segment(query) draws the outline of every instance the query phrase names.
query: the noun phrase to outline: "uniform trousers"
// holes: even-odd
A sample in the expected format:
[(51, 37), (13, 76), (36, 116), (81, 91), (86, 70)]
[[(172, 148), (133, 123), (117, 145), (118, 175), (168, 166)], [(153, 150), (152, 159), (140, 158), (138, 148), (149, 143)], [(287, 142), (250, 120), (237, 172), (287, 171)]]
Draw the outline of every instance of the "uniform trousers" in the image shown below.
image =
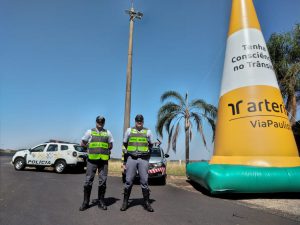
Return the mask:
[(108, 161), (106, 160), (87, 160), (87, 164), (86, 175), (85, 179), (84, 186), (92, 186), (93, 184), (94, 178), (97, 171), (98, 168), (99, 183), (99, 187), (102, 186), (106, 186), (107, 177), (108, 171)]
[(138, 157), (128, 156), (126, 164), (126, 181), (124, 185), (124, 186), (126, 189), (130, 189), (132, 187), (134, 179), (136, 175), (137, 170), (140, 178), (140, 184), (142, 189), (148, 189), (148, 171), (149, 161), (149, 157), (145, 158)]

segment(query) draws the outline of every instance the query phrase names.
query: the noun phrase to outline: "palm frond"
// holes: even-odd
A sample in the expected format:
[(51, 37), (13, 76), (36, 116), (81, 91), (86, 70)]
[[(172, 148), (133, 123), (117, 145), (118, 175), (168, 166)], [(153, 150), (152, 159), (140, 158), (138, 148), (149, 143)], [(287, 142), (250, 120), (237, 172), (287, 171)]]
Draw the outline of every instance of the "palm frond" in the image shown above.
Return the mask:
[(163, 138), (163, 129), (164, 127), (167, 122), (168, 121), (169, 121), (173, 114), (168, 114), (162, 117), (158, 117), (156, 125), (156, 131), (159, 135), (160, 136)]
[(164, 93), (163, 93), (161, 97), (161, 102), (163, 102), (167, 99), (168, 99), (172, 98), (178, 101), (179, 101), (180, 105), (184, 105), (184, 100), (183, 98), (178, 92), (174, 91), (168, 91)]
[(214, 106), (205, 102), (204, 100), (200, 99), (195, 99), (197, 100), (193, 100), (190, 104), (191, 109), (197, 109), (204, 112), (205, 115), (209, 115), (212, 118), (216, 118), (217, 116), (217, 108)]
[(170, 126), (172, 122), (176, 117), (180, 117), (179, 114), (174, 113), (169, 115), (171, 116), (168, 118), (168, 119), (165, 123), (165, 129), (168, 131), (170, 128)]
[(158, 116), (156, 126), (155, 128), (157, 133), (163, 138), (163, 128), (166, 127), (166, 130), (168, 133), (170, 126), (169, 122), (170, 123), (171, 123), (173, 118), (176, 117), (177, 114), (175, 113), (169, 113), (171, 114), (167, 114), (162, 116)]
[(170, 149), (172, 136), (173, 134), (174, 124), (171, 128), (171, 129), (168, 133), (168, 141), (167, 154), (168, 154)]
[(207, 149), (207, 147), (206, 141), (202, 125), (202, 120), (200, 116), (196, 113), (192, 112), (191, 115), (191, 116), (194, 120), (197, 126), (197, 130), (200, 134), (204, 145)]
[(179, 134), (180, 128), (180, 124), (178, 121), (176, 127), (175, 132), (172, 139), (172, 148), (175, 153), (176, 151), (176, 147), (177, 139)]
[(182, 107), (177, 104), (176, 104), (172, 102), (168, 102), (166, 103), (162, 106), (160, 108), (157, 115), (159, 117), (163, 117), (168, 114), (175, 112), (178, 112), (182, 110)]
[(156, 130), (158, 134), (162, 137), (163, 137), (163, 128), (165, 127), (167, 132), (169, 131), (172, 120), (179, 115), (183, 113), (181, 113), (181, 108), (180, 106), (176, 104), (171, 102), (168, 102), (160, 108), (158, 113), (157, 116), (157, 121)]
[(215, 121), (210, 118), (206, 118), (210, 125), (212, 129), (213, 134), (212, 139), (212, 144), (214, 142), (215, 136), (215, 127), (216, 129)]

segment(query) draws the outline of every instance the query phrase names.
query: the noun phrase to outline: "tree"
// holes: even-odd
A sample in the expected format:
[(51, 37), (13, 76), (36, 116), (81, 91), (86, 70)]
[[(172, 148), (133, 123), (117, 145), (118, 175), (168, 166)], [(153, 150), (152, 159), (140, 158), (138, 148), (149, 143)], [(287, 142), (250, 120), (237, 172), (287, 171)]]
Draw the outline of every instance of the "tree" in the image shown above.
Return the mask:
[(285, 101), (286, 108), (288, 112), (291, 124), (294, 125), (296, 121), (297, 105), (300, 101), (300, 24), (296, 24), (293, 31), (287, 33), (281, 34), (276, 33), (272, 34), (267, 44), (272, 63), (275, 71), (281, 92)]
[(188, 100), (188, 94), (186, 93), (185, 97), (181, 96), (178, 92), (174, 91), (168, 91), (163, 93), (161, 97), (161, 101), (162, 103), (168, 99), (172, 99), (176, 102), (170, 101), (162, 105), (158, 112), (157, 119), (156, 130), (159, 135), (163, 138), (163, 129), (164, 127), (168, 134), (168, 152), (172, 142), (172, 149), (176, 152), (176, 144), (180, 129), (180, 122), (184, 123), (185, 135), (185, 141), (186, 165), (189, 161), (189, 144), (192, 139), (192, 131), (193, 121), (196, 125), (197, 130), (200, 134), (205, 147), (207, 147), (206, 140), (203, 128), (203, 120), (206, 120), (212, 129), (213, 133), (212, 141), (214, 140), (215, 134), (215, 120), (217, 116), (217, 108), (201, 99), (196, 99), (190, 102)]
[(300, 156), (300, 120), (298, 121), (294, 124), (292, 128), (294, 135), (295, 139), (299, 154)]

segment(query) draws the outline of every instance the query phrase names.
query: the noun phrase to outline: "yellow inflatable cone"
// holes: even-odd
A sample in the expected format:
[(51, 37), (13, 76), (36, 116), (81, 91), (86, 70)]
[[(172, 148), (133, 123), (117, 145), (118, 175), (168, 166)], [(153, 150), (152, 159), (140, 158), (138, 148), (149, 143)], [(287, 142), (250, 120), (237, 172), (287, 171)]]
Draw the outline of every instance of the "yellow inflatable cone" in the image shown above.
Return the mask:
[(219, 106), (219, 111), (216, 132), (215, 151), (210, 163), (215, 164), (231, 164), (280, 167), (289, 167), (300, 166), (300, 160), (292, 131), (270, 58), (260, 27), (252, 1), (253, 0), (233, 0), (229, 31), (228, 36)]
[(233, 0), (231, 17), (226, 50), (217, 120), (215, 145), (214, 154), (210, 162), (191, 163), (187, 165), (187, 174), (190, 179), (202, 185), (213, 193), (235, 192), (250, 193), (289, 192), (300, 192), (300, 159), (283, 100), (278, 85), (266, 44), (261, 31), (252, 0)]

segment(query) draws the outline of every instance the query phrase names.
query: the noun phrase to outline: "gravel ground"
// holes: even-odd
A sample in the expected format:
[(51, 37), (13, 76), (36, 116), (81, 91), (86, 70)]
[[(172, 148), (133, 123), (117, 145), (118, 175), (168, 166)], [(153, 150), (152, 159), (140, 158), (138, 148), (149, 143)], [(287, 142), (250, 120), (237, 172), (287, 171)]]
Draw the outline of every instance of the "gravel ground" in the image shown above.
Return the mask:
[[(229, 201), (235, 201), (239, 204), (245, 205), (251, 208), (258, 208), (262, 210), (265, 210), (273, 214), (281, 215), (281, 216), (293, 219), (300, 222), (300, 193), (281, 193), (279, 194), (238, 194), (226, 196), (221, 197)], [(196, 184), (191, 183), (185, 179), (187, 177), (175, 176), (168, 176), (168, 181), (166, 182), (170, 185), (190, 191), (199, 193), (200, 194), (208, 194), (207, 191), (202, 188)]]

